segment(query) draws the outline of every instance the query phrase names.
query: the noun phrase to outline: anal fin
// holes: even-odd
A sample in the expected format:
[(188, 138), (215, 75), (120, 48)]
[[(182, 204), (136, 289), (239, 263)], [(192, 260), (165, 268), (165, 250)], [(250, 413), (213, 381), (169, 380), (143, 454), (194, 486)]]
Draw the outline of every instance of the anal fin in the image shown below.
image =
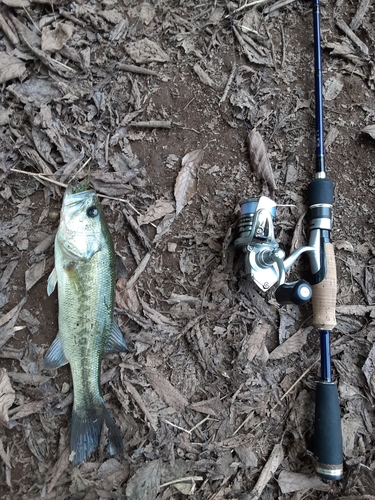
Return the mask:
[(104, 351), (105, 354), (109, 354), (119, 352), (128, 352), (129, 350), (127, 345), (123, 337), (123, 335), (117, 324), (113, 322), (112, 330), (105, 346)]
[(44, 358), (43, 363), (43, 369), (49, 370), (56, 369), (68, 363), (68, 361), (65, 356), (61, 342), (58, 334), (47, 351)]

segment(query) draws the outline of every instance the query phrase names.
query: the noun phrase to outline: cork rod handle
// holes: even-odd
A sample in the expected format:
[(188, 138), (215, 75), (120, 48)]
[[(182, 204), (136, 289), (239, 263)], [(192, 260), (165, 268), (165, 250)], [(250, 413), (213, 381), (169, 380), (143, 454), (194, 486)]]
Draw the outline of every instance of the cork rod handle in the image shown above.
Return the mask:
[(326, 258), (327, 272), (326, 276), (322, 282), (312, 286), (313, 292), (312, 300), (313, 310), (313, 324), (315, 328), (322, 330), (332, 330), (336, 324), (336, 319), (335, 310), (336, 306), (337, 284), (336, 263), (335, 261), (334, 248), (332, 243), (325, 243), (324, 246)]

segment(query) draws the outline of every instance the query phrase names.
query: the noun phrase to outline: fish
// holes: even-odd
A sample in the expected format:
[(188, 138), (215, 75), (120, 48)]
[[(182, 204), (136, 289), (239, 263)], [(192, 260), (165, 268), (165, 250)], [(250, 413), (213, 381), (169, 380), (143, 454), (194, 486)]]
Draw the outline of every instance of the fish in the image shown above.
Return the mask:
[(108, 430), (108, 450), (110, 454), (122, 454), (123, 448), (121, 432), (104, 404), (100, 386), (100, 375), (101, 363), (104, 356), (111, 353), (128, 351), (128, 347), (118, 326), (114, 320), (115, 264), (115, 255), (114, 246), (102, 207), (94, 190), (82, 188), (74, 190), (69, 184), (63, 198), (59, 226), (55, 237), (54, 258), (54, 268), (47, 281), (47, 294), (51, 295), (57, 284), (58, 296), (58, 334), (44, 356), (43, 369), (52, 370), (69, 363), (73, 382), (73, 406), (71, 420), (70, 444), (72, 465), (76, 466), (87, 460), (98, 447), (104, 422)]

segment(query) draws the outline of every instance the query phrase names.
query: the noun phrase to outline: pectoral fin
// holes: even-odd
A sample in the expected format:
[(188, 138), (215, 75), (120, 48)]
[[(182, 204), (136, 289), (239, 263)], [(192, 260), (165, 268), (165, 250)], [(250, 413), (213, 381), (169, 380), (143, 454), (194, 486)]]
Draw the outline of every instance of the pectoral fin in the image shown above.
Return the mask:
[(65, 356), (61, 342), (58, 335), (57, 335), (55, 339), (47, 351), (43, 361), (43, 369), (49, 370), (56, 369), (68, 363), (68, 361)]
[(54, 268), (49, 276), (47, 284), (47, 293), (49, 297), (53, 292), (56, 286), (57, 282), (57, 273), (56, 268)]
[(119, 352), (125, 352), (129, 351), (128, 347), (123, 337), (123, 335), (117, 324), (114, 321), (112, 328), (110, 336), (108, 339), (104, 349), (104, 354), (109, 354)]

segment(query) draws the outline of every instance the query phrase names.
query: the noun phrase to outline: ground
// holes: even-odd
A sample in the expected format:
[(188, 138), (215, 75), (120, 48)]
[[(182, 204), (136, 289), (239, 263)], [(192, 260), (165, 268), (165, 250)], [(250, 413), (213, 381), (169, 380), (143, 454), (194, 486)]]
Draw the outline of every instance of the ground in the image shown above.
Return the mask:
[[(245, 275), (243, 264), (232, 244), (240, 203), (248, 197), (271, 196), (279, 206), (275, 223), (278, 241), (288, 254), (292, 241), (306, 245), (308, 222), (296, 223), (306, 210), (306, 189), (315, 172), (315, 140), (312, 3), (303, 1), (259, 2), (106, 0), (98, 2), (3, 0), (0, 10), (0, 180), (0, 299), (3, 315), (0, 321), (0, 496), (5, 499), (99, 498), (160, 499), (330, 499), (375, 498), (374, 424), (374, 300), (374, 179), (375, 136), (374, 8), (370, 1), (321, 1), (323, 60), (326, 168), (335, 185), (332, 235), (338, 272), (337, 325), (332, 334), (333, 381), (338, 384), (343, 437), (344, 480), (324, 483), (314, 475), (313, 437), (315, 385), (319, 377), (319, 334), (312, 326), (312, 306), (278, 306), (272, 289), (265, 294)], [(64, 184), (87, 182), (100, 193), (119, 261), (115, 316), (131, 349), (127, 354), (110, 354), (102, 363), (103, 396), (124, 437), (124, 456), (109, 457), (105, 449), (105, 431), (97, 453), (75, 470), (69, 462), (69, 436), (72, 396), (71, 376), (68, 365), (53, 372), (42, 371), (42, 357), (57, 333), (57, 293), (47, 296), (46, 283), (53, 266), (53, 237), (57, 230)], [(270, 159), (269, 171), (250, 160), (248, 136), (251, 130), (259, 131), (264, 160)], [(289, 280), (300, 278), (308, 265), (303, 258), (290, 272)]]

